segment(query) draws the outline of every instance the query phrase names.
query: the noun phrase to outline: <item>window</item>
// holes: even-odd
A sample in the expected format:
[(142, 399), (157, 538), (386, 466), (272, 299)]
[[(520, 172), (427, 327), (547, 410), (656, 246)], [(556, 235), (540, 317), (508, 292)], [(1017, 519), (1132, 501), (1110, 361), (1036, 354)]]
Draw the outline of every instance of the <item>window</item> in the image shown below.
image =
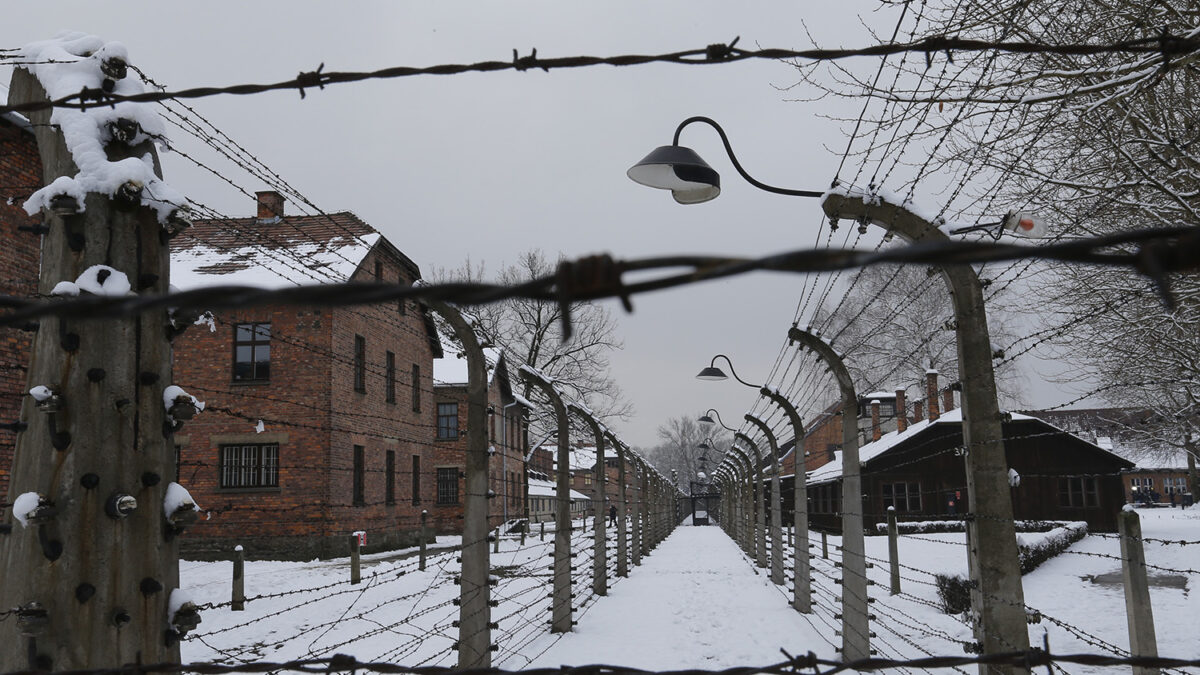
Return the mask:
[(387, 450), (385, 457), (385, 504), (392, 505), (396, 504), (395, 493), (395, 480), (396, 476), (395, 457), (395, 451)]
[(223, 445), (219, 447), (220, 459), (220, 488), (257, 488), (278, 486), (278, 444), (247, 444), (245, 445)]
[(354, 359), (353, 363), (354, 373), (354, 390), (361, 393), (365, 393), (365, 373), (366, 353), (365, 338), (355, 334), (354, 341)]
[(415, 412), (420, 412), (420, 367), (417, 363), (412, 366), (412, 385), (411, 383), (412, 409)]
[(459, 502), (458, 491), (459, 470), (455, 467), (437, 469), (437, 504), (455, 504)]
[(439, 439), (457, 439), (459, 434), (458, 417), (458, 403), (437, 403), (437, 433), (436, 437)]
[(383, 266), (381, 261), (377, 260), (374, 263), (374, 276), (376, 280), (382, 282), (383, 278)]
[(386, 373), (385, 374), (386, 379), (385, 388), (385, 398), (387, 403), (395, 403), (396, 399), (396, 377), (395, 356), (393, 352), (387, 350), (385, 358)]
[(271, 325), (267, 323), (235, 324), (233, 381), (268, 381), (270, 373), (270, 339)]
[(920, 484), (915, 482), (898, 482), (881, 484), (883, 505), (885, 508), (894, 506), (897, 512), (921, 512), (921, 504)]
[(1067, 477), (1059, 479), (1060, 506), (1070, 508), (1093, 508), (1099, 506), (1096, 479), (1089, 477)]
[(356, 444), (353, 448), (353, 506), (361, 506), (365, 505), (365, 448)]
[(412, 504), (416, 505), (420, 504), (420, 456), (414, 454), (412, 457), (411, 478)]

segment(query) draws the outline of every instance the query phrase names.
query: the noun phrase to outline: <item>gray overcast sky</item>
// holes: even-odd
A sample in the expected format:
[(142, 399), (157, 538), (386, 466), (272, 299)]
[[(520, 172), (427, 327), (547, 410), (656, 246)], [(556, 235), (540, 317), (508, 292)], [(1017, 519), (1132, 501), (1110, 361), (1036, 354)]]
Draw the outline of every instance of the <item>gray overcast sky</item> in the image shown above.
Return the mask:
[[(752, 61), (714, 66), (657, 65), (419, 77), (341, 85), (300, 98), (295, 91), (201, 99), (190, 104), (325, 210), (352, 210), (381, 231), (426, 271), (482, 260), (491, 272), (532, 246), (574, 257), (605, 251), (624, 258), (677, 253), (764, 254), (813, 245), (821, 214), (816, 200), (777, 196), (756, 190), (737, 178), (713, 131), (699, 126), (687, 129), (681, 142), (699, 151), (725, 177), (722, 198), (706, 205), (681, 207), (666, 194), (628, 181), (624, 171), (656, 145), (669, 144), (676, 123), (691, 115), (708, 115), (723, 123), (744, 166), (765, 183), (818, 190), (829, 185), (845, 142), (839, 126), (820, 117), (832, 103), (786, 103), (809, 92), (779, 90), (795, 82), (794, 69), (780, 62)], [(7, 7), (0, 47), (16, 47), (71, 28), (127, 44), (132, 62), (169, 88), (285, 80), (324, 62), (326, 70), (357, 70), (510, 59), (513, 48), (545, 56), (648, 54), (696, 48), (741, 36), (740, 47), (809, 47), (805, 27), (820, 46), (861, 46), (874, 41), (862, 24), (890, 26), (896, 15), (872, 2), (603, 2), (211, 2), (26, 2)], [(637, 417), (617, 429), (633, 445), (653, 445), (657, 426), (670, 417), (717, 407), (731, 421), (749, 408), (757, 393), (730, 383), (701, 383), (692, 377), (718, 351), (730, 355), (744, 378), (765, 379), (791, 324), (803, 278), (761, 274), (635, 298), (635, 313), (618, 317), (625, 349), (612, 359), (614, 374), (637, 408)], [(253, 213), (249, 198), (176, 157), (164, 157), (166, 180), (188, 196), (233, 216)], [(171, 137), (252, 192), (264, 187), (176, 132)]]

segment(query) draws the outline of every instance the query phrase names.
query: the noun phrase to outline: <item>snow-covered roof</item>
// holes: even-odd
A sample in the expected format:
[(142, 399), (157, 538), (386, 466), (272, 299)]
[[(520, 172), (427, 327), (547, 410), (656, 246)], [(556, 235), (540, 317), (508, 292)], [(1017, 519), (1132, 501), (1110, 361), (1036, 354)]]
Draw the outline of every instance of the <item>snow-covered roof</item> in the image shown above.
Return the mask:
[(868, 394), (862, 398), (869, 400), (878, 399), (895, 399), (895, 392), (876, 391)]
[(368, 253), (381, 239), (380, 234), (352, 213), (341, 212), (317, 216), (285, 216), (268, 219), (247, 218), (195, 220), (192, 227), (171, 241), (171, 282), (182, 291), (218, 285), (248, 285), (270, 288), (280, 288), (298, 285), (341, 282), (350, 279)]
[[(934, 425), (962, 423), (962, 408), (943, 413), (936, 421), (925, 420), (909, 425), (905, 432), (893, 431), (885, 434), (877, 441), (862, 445), (859, 449), (860, 463), (864, 464), (878, 457), (899, 444), (919, 434)], [(808, 483), (828, 482), (840, 478), (842, 474), (842, 450), (836, 450), (832, 460), (808, 474)], [(1023, 421), (1037, 419), (1020, 413), (1011, 413), (1013, 421)]]
[[(593, 469), (596, 463), (596, 448), (593, 446), (576, 446), (573, 445), (569, 451), (570, 471), (588, 470)], [(539, 448), (549, 452), (554, 461), (555, 468), (557, 468), (557, 454), (558, 446), (554, 444), (543, 444)], [(606, 451), (606, 456), (615, 456), (610, 454)]]
[[(536, 479), (531, 477), (529, 480), (529, 495), (537, 497), (554, 497), (557, 495), (555, 483), (547, 480)], [(590, 499), (590, 497), (571, 489), (569, 498), (573, 501)]]

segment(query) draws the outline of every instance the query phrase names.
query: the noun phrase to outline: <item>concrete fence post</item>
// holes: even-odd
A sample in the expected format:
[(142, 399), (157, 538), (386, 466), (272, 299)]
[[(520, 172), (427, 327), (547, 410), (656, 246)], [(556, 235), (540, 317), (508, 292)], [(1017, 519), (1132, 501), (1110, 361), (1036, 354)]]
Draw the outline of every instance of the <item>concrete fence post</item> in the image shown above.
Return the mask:
[(350, 584), (359, 584), (361, 580), (360, 553), (360, 540), (358, 531), (349, 535), (350, 555)]
[[(1126, 506), (1118, 516), (1123, 578), (1126, 604), (1130, 651), (1132, 656), (1149, 657), (1158, 656), (1153, 615), (1149, 591), (1140, 517), (1130, 506)], [(1133, 675), (1157, 675), (1161, 671), (1156, 668), (1133, 666)]]
[(419, 570), (423, 571), (426, 570), (427, 562), (428, 516), (427, 510), (422, 510), (420, 517), (419, 546)]
[(889, 545), (890, 581), (890, 595), (897, 595), (901, 593), (900, 578), (900, 566), (898, 552), (898, 526), (896, 512), (894, 506), (889, 506), (887, 510), (887, 522)]
[(232, 586), (231, 611), (244, 611), (245, 598), (244, 583), (244, 568), (245, 556), (243, 546), (237, 545), (234, 550), (234, 554), (232, 574)]

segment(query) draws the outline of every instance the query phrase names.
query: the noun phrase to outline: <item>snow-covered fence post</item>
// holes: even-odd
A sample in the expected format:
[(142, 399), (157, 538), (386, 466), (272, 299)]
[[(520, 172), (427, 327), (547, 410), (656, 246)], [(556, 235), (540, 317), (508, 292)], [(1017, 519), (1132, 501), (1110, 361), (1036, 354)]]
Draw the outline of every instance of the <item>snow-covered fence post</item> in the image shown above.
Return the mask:
[(234, 556), (232, 570), (232, 578), (231, 611), (244, 611), (245, 598), (244, 583), (244, 570), (245, 556), (243, 546), (237, 545), (234, 550)]
[(763, 387), (762, 393), (783, 409), (789, 420), (793, 435), (793, 523), (790, 532), (792, 538), (789, 542), (793, 552), (793, 608), (803, 613), (811, 613), (811, 575), (808, 532), (807, 493), (804, 438), (805, 432), (802, 420), (795, 406), (778, 391)]
[(781, 505), (781, 488), (780, 481), (781, 463), (777, 440), (769, 425), (757, 417), (747, 414), (743, 418), (758, 429), (767, 440), (771, 458), (774, 464), (770, 482), (770, 540), (771, 544), (770, 567), (770, 577), (773, 584), (780, 585), (785, 584), (784, 573), (784, 546), (782, 532)]
[[(968, 565), (978, 583), (972, 590), (972, 607), (976, 615), (975, 634), (985, 655), (1030, 649), (1013, 513), (993, 363), (993, 357), (981, 281), (972, 265), (941, 265), (940, 269), (949, 289), (955, 315), (956, 342), (963, 401), (963, 443), (967, 449), (966, 466), (967, 487), (973, 518), (966, 522), (976, 546), (968, 549)], [(933, 243), (952, 241), (949, 236), (907, 204), (894, 204), (877, 194), (834, 193), (825, 196), (821, 206), (829, 218), (874, 224), (910, 242)], [(1014, 673), (1021, 670), (1010, 666), (989, 666), (987, 672)]]
[(360, 532), (354, 532), (349, 535), (350, 557), (350, 584), (359, 584), (361, 580)]
[(900, 578), (900, 572), (898, 552), (898, 528), (896, 512), (894, 506), (889, 506), (887, 510), (887, 519), (890, 574), (890, 595), (897, 595), (901, 593)]
[[(1128, 504), (1118, 515), (1118, 522), (1130, 649), (1131, 655), (1137, 657), (1154, 657), (1158, 656), (1152, 608), (1148, 584), (1146, 563), (1139, 514)], [(1159, 675), (1159, 668), (1133, 666), (1133, 675)]]
[(740, 432), (735, 432), (735, 439), (744, 443), (750, 450), (753, 456), (750, 469), (751, 485), (753, 490), (755, 533), (754, 538), (755, 542), (754, 553), (757, 567), (767, 568), (767, 543), (766, 534), (765, 503), (762, 475), (762, 457), (757, 445), (746, 435)]
[[(177, 474), (171, 435), (183, 420), (170, 418), (162, 393), (173, 384), (166, 308), (131, 316), (84, 321), (50, 317), (41, 319), (31, 349), (27, 382), (54, 390), (46, 400), (25, 399), (11, 469), (10, 494), (27, 507), (12, 510), (22, 525), (0, 539), (0, 609), (16, 608), (15, 620), (0, 622), (0, 671), (116, 668), (139, 658), (144, 663), (179, 662), (178, 638), (200, 621), (194, 604), (178, 591), (178, 534), (195, 516), (195, 503), (171, 479)], [(172, 219), (183, 222), (184, 199), (160, 180), (158, 160), (149, 135), (163, 132), (163, 124), (149, 105), (127, 103), (28, 112), (38, 145), (45, 186), (26, 201), (26, 208), (44, 215), (38, 292), (43, 295), (93, 295), (162, 294), (169, 292), (168, 225)], [(144, 91), (137, 77), (128, 78), (124, 47), (81, 34), (66, 34), (21, 50), (26, 67), (13, 70), (8, 103), (36, 103), (78, 92), (132, 94)], [(175, 502), (166, 502), (172, 484), (181, 495)]]
[(742, 548), (751, 557), (755, 557), (755, 543), (756, 539), (753, 519), (756, 512), (754, 506), (754, 485), (752, 463), (747, 453), (736, 444), (730, 444), (730, 451), (737, 461), (738, 472), (740, 476), (739, 485), (739, 528)]
[(627, 518), (628, 494), (626, 471), (626, 458), (628, 451), (621, 442), (609, 433), (608, 437), (612, 443), (617, 457), (618, 471), (618, 492), (615, 497), (618, 512), (616, 552), (617, 556), (616, 573), (617, 577), (627, 577), (629, 573), (628, 565)]
[(642, 479), (644, 470), (640, 457), (631, 454), (632, 466), (635, 474), (634, 478), (635, 484), (634, 488), (636, 497), (631, 514), (631, 535), (630, 539), (631, 557), (631, 563), (635, 566), (640, 566), (642, 561), (642, 548), (641, 533), (644, 522), (641, 505), (644, 493), (644, 483)]
[(427, 549), (428, 527), (428, 510), (422, 510), (420, 517), (419, 546), (419, 571), (425, 571), (427, 564)]
[(606, 491), (605, 442), (605, 432), (600, 423), (585, 406), (572, 402), (566, 407), (580, 416), (592, 431), (596, 446), (596, 462), (593, 479), (593, 507), (594, 527), (593, 560), (593, 592), (599, 596), (607, 595), (607, 551), (605, 501)]
[(793, 326), (788, 333), (789, 339), (813, 351), (827, 366), (837, 381), (842, 399), (841, 409), (842, 429), (842, 615), (842, 656), (848, 660), (866, 659), (871, 656), (864, 532), (863, 527), (863, 507), (857, 426), (858, 408), (857, 397), (851, 376), (842, 358), (826, 340), (810, 332)]
[(488, 520), (489, 502), (488, 470), (489, 450), (487, 434), (488, 382), (486, 360), (474, 330), (458, 309), (441, 301), (427, 300), (426, 304), (444, 318), (462, 347), (468, 366), (467, 401), (467, 442), (465, 462), (464, 503), (458, 628), (460, 637), (457, 643), (459, 669), (490, 668), (492, 651), (491, 632), (494, 625), (491, 621), (489, 534)]
[(551, 633), (571, 632), (573, 627), (571, 593), (571, 537), (573, 526), (570, 493), (569, 422), (565, 405), (559, 392), (552, 382), (538, 371), (526, 365), (520, 368), (520, 375), (540, 390), (553, 406), (557, 424), (557, 476), (555, 510), (555, 528)]

